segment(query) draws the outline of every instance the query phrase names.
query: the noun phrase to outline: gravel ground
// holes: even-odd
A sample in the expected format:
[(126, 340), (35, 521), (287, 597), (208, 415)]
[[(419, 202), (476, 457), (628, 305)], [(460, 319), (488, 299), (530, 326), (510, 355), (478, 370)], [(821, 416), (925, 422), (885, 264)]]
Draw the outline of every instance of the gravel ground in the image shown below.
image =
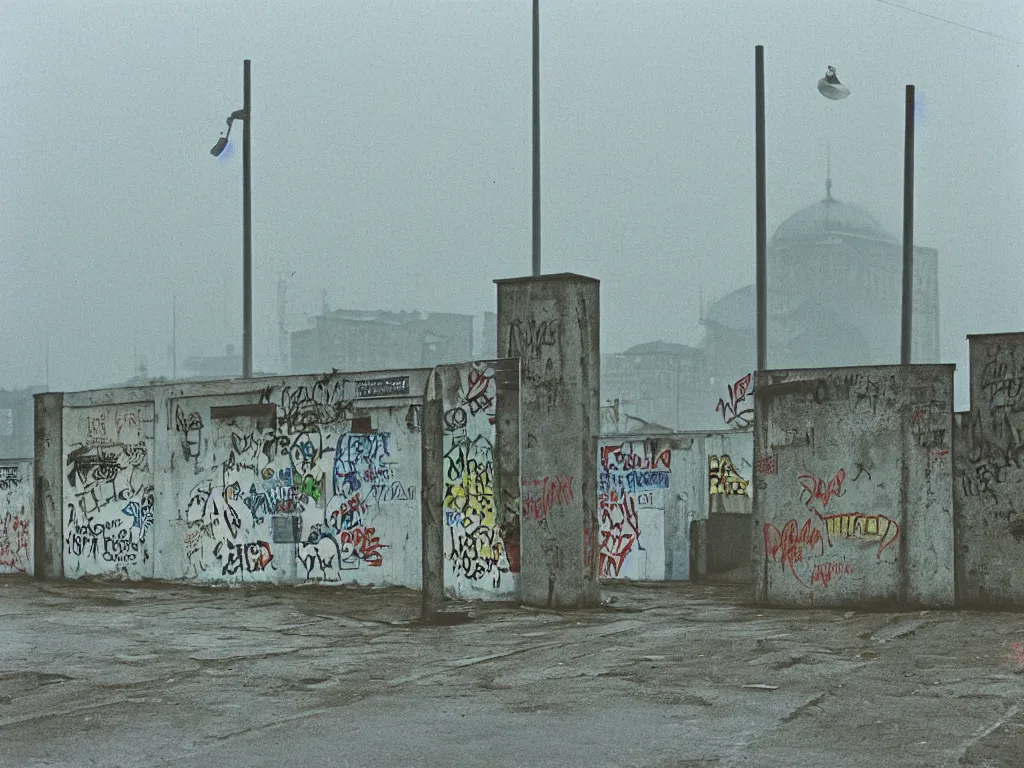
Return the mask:
[(606, 586), (602, 609), (555, 612), (494, 603), (452, 604), (469, 618), (456, 626), (418, 625), (419, 594), (411, 591), (313, 587), (209, 589), (153, 584), (44, 583), (0, 579), (0, 765), (6, 767), (321, 766), (575, 766), (598, 767), (851, 766), (1024, 766), (1024, 614), (956, 611), (897, 613), (769, 610), (752, 605), (744, 587), (682, 584)]

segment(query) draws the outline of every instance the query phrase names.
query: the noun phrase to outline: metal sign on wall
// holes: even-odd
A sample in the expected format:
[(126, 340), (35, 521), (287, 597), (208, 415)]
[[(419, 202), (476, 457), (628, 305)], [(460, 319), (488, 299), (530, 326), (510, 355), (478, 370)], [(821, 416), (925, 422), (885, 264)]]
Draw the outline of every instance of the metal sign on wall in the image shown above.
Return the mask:
[(298, 516), (276, 514), (271, 516), (272, 538), (274, 543), (299, 543), (301, 540), (302, 518)]
[(356, 382), (357, 398), (387, 397), (409, 394), (409, 379), (406, 375), (376, 379), (365, 380)]

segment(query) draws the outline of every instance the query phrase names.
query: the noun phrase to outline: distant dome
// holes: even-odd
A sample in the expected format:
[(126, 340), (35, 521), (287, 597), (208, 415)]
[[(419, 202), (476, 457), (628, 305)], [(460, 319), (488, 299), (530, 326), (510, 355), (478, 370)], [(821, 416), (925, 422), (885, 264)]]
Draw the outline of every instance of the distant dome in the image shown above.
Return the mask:
[(884, 229), (878, 221), (867, 211), (859, 206), (841, 202), (832, 197), (829, 182), (826, 197), (819, 202), (795, 213), (780, 225), (773, 235), (772, 246), (799, 244), (819, 241), (829, 236), (836, 236), (870, 240), (896, 244), (898, 240)]

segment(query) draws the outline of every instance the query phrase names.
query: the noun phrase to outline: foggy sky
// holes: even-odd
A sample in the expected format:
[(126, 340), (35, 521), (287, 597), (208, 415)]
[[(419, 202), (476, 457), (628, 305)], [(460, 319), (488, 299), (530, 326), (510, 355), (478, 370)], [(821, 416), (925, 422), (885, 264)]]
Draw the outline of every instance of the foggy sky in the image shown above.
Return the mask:
[[(132, 376), (136, 348), (147, 357), (150, 375), (170, 375), (171, 296), (177, 294), (179, 359), (241, 345), (241, 125), (222, 159), (208, 154), (231, 111), (242, 107), (242, 59), (253, 59), (253, 244), (256, 371), (277, 366), (277, 279), (289, 276), (289, 313), (318, 312), (324, 287), (330, 307), (481, 313), (495, 308), (494, 279), (530, 273), (531, 3), (527, 0), (285, 2), (6, 2), (0, 3), (0, 319), (0, 388), (43, 383), (48, 336), (52, 390), (105, 386)], [(754, 280), (753, 48), (766, 46), (768, 234), (792, 213), (824, 197), (826, 145), (830, 145), (835, 198), (869, 208), (895, 236), (901, 234), (904, 85), (914, 83), (923, 106), (917, 130), (915, 243), (939, 250), (942, 355), (957, 366), (957, 405), (966, 407), (967, 333), (1022, 331), (1024, 172), (1024, 47), (869, 0), (793, 1), (542, 0), (543, 271), (580, 273), (601, 279), (602, 349), (611, 352), (651, 339), (696, 343), (700, 294), (708, 302)], [(915, 9), (1020, 40), (1024, 29), (1019, 0), (905, 0)], [(844, 102), (827, 101), (814, 88), (829, 63), (853, 92)], [(814, 275), (800, 289), (815, 297)]]

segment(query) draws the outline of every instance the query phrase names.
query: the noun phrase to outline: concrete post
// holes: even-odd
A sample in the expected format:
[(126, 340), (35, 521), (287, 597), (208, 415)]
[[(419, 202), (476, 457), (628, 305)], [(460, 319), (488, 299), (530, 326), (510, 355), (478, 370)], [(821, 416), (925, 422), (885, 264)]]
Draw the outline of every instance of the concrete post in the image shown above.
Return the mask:
[(64, 577), (63, 558), (63, 476), (64, 472), (62, 422), (63, 414), (63, 393), (43, 393), (34, 395), (34, 464), (35, 486), (34, 512), (35, 522), (34, 572), (37, 579), (60, 579)]
[(599, 281), (572, 273), (498, 281), (498, 356), (521, 359), (521, 554), (520, 599), (524, 604), (545, 607), (575, 607), (599, 605), (597, 493), (597, 439), (599, 427)]
[(443, 508), (443, 398), (439, 371), (435, 368), (429, 376), (423, 405), (422, 422), (421, 524), (422, 528), (422, 620), (427, 621), (440, 610), (444, 597), (444, 531)]
[(515, 585), (517, 598), (520, 597), (521, 526), (520, 421), (520, 368), (518, 359), (504, 359), (495, 361), (494, 370), (496, 390), (494, 464), (496, 469), (493, 480), (494, 504), (509, 563), (509, 571)]

